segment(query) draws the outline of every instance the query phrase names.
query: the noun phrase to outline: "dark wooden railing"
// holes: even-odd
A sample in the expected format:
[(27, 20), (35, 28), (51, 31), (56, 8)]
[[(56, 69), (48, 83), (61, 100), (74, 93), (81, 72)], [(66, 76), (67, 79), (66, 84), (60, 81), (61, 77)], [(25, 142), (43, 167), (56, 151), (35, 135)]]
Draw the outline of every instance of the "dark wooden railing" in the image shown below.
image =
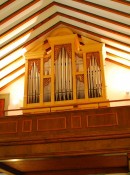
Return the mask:
[[(103, 107), (99, 104), (108, 103), (110, 104), (111, 103), (127, 102), (130, 102), (130, 99), (119, 99), (117, 100), (101, 101), (97, 102), (99, 101), (95, 102), (91, 102), (87, 103), (85, 102), (81, 104), (79, 103), (74, 104), (70, 104), (60, 105), (60, 107), (67, 106), (65, 107), (69, 106), (73, 106), (72, 107), (71, 111), (80, 110), (78, 107), (80, 105), (86, 105), (86, 110), (87, 109), (90, 109), (88, 108), (87, 107), (87, 105), (97, 104), (97, 106), (95, 108), (97, 109)], [(12, 112), (21, 111), (26, 114), (26, 111), (31, 110), (38, 110), (45, 109), (45, 108), (49, 109), (48, 112), (55, 112), (51, 109), (57, 108), (55, 107), (59, 107), (59, 105), (55, 105), (51, 106), (45, 106), (33, 107), (23, 108), (25, 107), (14, 109), (9, 109), (2, 111), (0, 109), (0, 112), (4, 114), (3, 118), (4, 116), (8, 116), (8, 112)], [(107, 108), (109, 106), (102, 106)], [(64, 110), (58, 110), (61, 112)], [(17, 115), (15, 114), (14, 114), (12, 115)], [(68, 111), (70, 110), (69, 108)], [(116, 106), (118, 106), (117, 104)], [(119, 106), (121, 106), (120, 104)], [(56, 112), (58, 112), (57, 110)], [(41, 111), (40, 112), (41, 114)], [(35, 113), (36, 115), (36, 112)]]

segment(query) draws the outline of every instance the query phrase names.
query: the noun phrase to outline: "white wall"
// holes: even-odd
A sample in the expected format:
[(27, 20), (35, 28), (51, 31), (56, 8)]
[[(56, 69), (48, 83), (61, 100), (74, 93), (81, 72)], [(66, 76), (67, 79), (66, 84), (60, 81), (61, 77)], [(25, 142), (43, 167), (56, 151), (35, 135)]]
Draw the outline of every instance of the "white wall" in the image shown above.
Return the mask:
[[(24, 77), (23, 77), (19, 79), (10, 85), (2, 91), (1, 90), (0, 94), (10, 94), (9, 97), (9, 104), (8, 108), (9, 110), (12, 109), (18, 109), (22, 107), (23, 107), (23, 103), (24, 89)], [(22, 113), (22, 111), (12, 111), (8, 112), (8, 115), (18, 115)]]
[[(107, 98), (110, 100), (127, 99), (130, 99), (130, 73), (130, 69), (126, 68), (116, 64), (106, 61), (105, 64), (105, 76), (106, 82)], [(111, 103), (112, 106), (129, 105), (130, 105), (130, 101), (126, 101), (126, 102), (115, 103)], [(128, 91), (129, 93), (127, 93)]]

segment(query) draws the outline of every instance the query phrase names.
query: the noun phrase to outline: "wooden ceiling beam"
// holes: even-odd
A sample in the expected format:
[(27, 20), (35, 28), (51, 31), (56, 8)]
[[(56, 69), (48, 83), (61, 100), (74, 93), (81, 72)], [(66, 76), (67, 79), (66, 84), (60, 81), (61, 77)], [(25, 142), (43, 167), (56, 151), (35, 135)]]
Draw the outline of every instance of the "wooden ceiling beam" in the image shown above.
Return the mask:
[(130, 69), (130, 66), (128, 66), (124, 64), (117, 61), (113, 60), (108, 57), (104, 60), (110, 62), (125, 68)]
[(79, 22), (83, 24), (91, 26), (96, 28), (99, 29), (109, 32), (113, 34), (116, 34), (127, 39), (129, 39), (129, 36), (125, 34), (120, 33), (116, 31), (103, 27), (89, 22), (76, 18), (68, 15), (57, 12), (55, 13), (48, 18), (47, 18), (30, 29), (23, 34), (20, 35), (16, 38), (7, 43), (8, 44), (3, 45), (1, 49), (2, 49), (13, 42), (14, 42), (18, 39), (30, 32), (37, 29), (38, 28), (42, 25), (49, 21), (51, 19), (55, 17), (55, 16), (59, 16), (74, 20), (74, 21)]
[(130, 2), (129, 2), (125, 0), (112, 0), (110, 1), (114, 1), (118, 3), (130, 6)]
[(72, 0), (83, 4), (84, 4), (88, 6), (90, 6), (103, 10), (110, 12), (114, 14), (120, 15), (121, 16), (128, 17), (129, 19), (129, 14), (121, 11), (106, 7), (105, 6), (90, 2), (88, 2), (84, 0)]
[(21, 65), (19, 65), (21, 66), (12, 71), (8, 74), (1, 78), (0, 77), (0, 81), (16, 73), (18, 73), (16, 72), (25, 67), (25, 64)]
[(96, 28), (99, 29), (106, 31), (110, 33), (120, 35), (118, 36), (124, 37), (128, 39), (130, 38), (129, 35), (121, 33), (117, 31), (104, 27), (100, 25), (95, 24), (87, 21), (76, 18), (77, 17), (70, 16), (66, 14), (58, 13), (60, 17), (61, 16), (69, 19), (75, 20), (73, 21), (79, 22), (83, 24), (85, 24)]
[[(106, 37), (93, 32), (89, 31), (85, 29), (79, 28), (81, 27), (74, 26), (71, 24), (70, 24), (63, 22), (59, 21), (61, 22), (56, 23), (55, 25), (47, 29), (47, 30), (41, 33), (37, 36), (24, 44), (16, 49), (15, 49), (11, 52), (2, 57), (1, 59), (3, 59), (8, 56), (8, 55), (12, 53), (18, 49), (24, 47), (25, 47), (30, 44), (37, 39), (41, 37), (45, 34), (49, 32), (53, 29), (54, 29), (54, 26), (56, 26), (55, 27), (60, 25), (61, 24), (65, 25), (66, 27), (70, 27), (78, 30), (82, 30), (81, 31), (97, 37), (102, 39), (109, 40), (111, 42), (116, 42), (114, 43), (118, 42), (118, 44), (125, 45), (123, 46), (129, 47), (129, 44), (123, 43), (120, 41), (119, 41), (112, 39)], [(47, 19), (46, 20), (46, 21), (50, 19), (51, 18)], [(54, 17), (53, 15), (52, 18)], [(38, 27), (37, 25), (36, 27)]]
[(114, 21), (114, 19), (110, 19), (100, 16), (96, 14), (91, 13), (86, 11), (84, 11), (81, 9), (76, 9), (78, 8), (67, 6), (69, 5), (62, 4), (55, 2), (54, 4), (59, 7), (61, 7), (72, 11), (80, 13), (84, 15), (92, 17), (106, 22), (114, 24), (118, 26), (124, 27), (128, 29), (129, 29), (129, 25), (121, 23), (117, 21)]
[(124, 52), (124, 54), (130, 54), (130, 52), (126, 51), (123, 50), (113, 46), (108, 44), (105, 44), (106, 47), (120, 52)]
[[(12, 66), (11, 65), (16, 63), (20, 61), (20, 60), (24, 58), (21, 56), (17, 58), (6, 65), (5, 64), (2, 68), (1, 66), (1, 71), (8, 67), (8, 66)], [(2, 59), (1, 58), (1, 60), (2, 60)]]
[(60, 22), (64, 25), (78, 30), (82, 30), (80, 31), (87, 33), (85, 34), (90, 34), (99, 38), (102, 40), (103, 39), (108, 40), (112, 42), (113, 42), (123, 45), (127, 47), (129, 47), (129, 44), (127, 44), (123, 42), (110, 38), (107, 37), (96, 33), (88, 30), (86, 29), (80, 28), (82, 27), (75, 26), (71, 24), (69, 24), (65, 22)]
[(31, 1), (31, 2), (20, 9), (19, 9), (13, 13), (2, 20), (1, 21), (1, 26), (3, 24), (14, 17), (22, 12), (25, 12), (23, 11), (29, 8), (41, 0), (33, 1), (35, 0)]
[(80, 9), (77, 9), (73, 7), (68, 6), (64, 4), (61, 4), (57, 2), (53, 2), (51, 3), (45, 7), (41, 9), (35, 13), (24, 20), (16, 25), (10, 29), (6, 31), (2, 34), (2, 38), (5, 34), (6, 35), (11, 32), (18, 28), (22, 25), (24, 24), (33, 18), (39, 15), (43, 12), (47, 10), (53, 6), (56, 6), (64, 8), (70, 10), (80, 13), (84, 15), (92, 17), (97, 19), (98, 18), (100, 20), (110, 23), (114, 24), (118, 26), (125, 27), (123, 28), (129, 29), (129, 25), (123, 24), (117, 21), (111, 20), (104, 17), (99, 16), (88, 12), (86, 12)]
[[(1, 56), (1, 60), (8, 56), (12, 53), (18, 50), (19, 49), (21, 49), (29, 45), (36, 40), (43, 36), (47, 33), (54, 29), (56, 27), (60, 25), (62, 23), (60, 22), (57, 23), (45, 31), (41, 33), (35, 37), (28, 41), (24, 44), (18, 47), (12, 51), (11, 51), (2, 57)], [(31, 30), (30, 29), (30, 31), (31, 31)], [(26, 32), (26, 34), (27, 34), (27, 33)], [(1, 47), (1, 49), (2, 49), (2, 48)]]
[(42, 26), (41, 25), (45, 24), (46, 23), (50, 20), (57, 16), (58, 14), (59, 13), (55, 13), (53, 14), (44, 20), (33, 27), (29, 29), (25, 32), (18, 36), (14, 39), (2, 46), (1, 49), (2, 49), (12, 43), (15, 42), (29, 33), (32, 32), (38, 28)]
[(0, 10), (6, 7), (15, 1), (16, 0), (12, 0), (10, 1), (8, 0), (7, 2), (3, 3), (0, 7)]
[(17, 24), (13, 27), (6, 31), (2, 34), (2, 37), (6, 36), (6, 35), (15, 30), (29, 21), (35, 17), (39, 15), (44, 12), (50, 8), (54, 5), (54, 3), (50, 3), (50, 4), (45, 7), (44, 7), (32, 15), (28, 17), (19, 23)]
[(19, 79), (25, 75), (24, 73), (20, 75), (16, 78), (9, 82), (5, 85), (0, 88), (0, 91), (4, 90), (6, 88), (10, 85), (12, 84)]

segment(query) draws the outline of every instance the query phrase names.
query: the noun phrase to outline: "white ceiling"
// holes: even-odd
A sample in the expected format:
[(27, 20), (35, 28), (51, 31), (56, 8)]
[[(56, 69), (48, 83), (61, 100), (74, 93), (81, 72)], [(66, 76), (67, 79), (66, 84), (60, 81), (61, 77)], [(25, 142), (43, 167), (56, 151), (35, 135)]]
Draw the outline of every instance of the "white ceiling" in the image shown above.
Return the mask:
[[(1, 59), (1, 73), (0, 77), (1, 83), (0, 88), (2, 89), (8, 85), (13, 80), (24, 75), (24, 66), (25, 62), (22, 60), (23, 48), (29, 48), (30, 44), (31, 46), (35, 40), (40, 38), (45, 39), (45, 36), (51, 31), (57, 27), (63, 26), (68, 27), (74, 32), (85, 37), (92, 39), (96, 41), (105, 43), (106, 47), (106, 59), (121, 63), (122, 65), (126, 65), (129, 69), (130, 65), (130, 1), (122, 0), (60, 0), (19, 0), (5, 1), (7, 0), (0, 0), (1, 8), (0, 14), (1, 26), (0, 30), (1, 36), (1, 53), (0, 51)], [(15, 67), (15, 63), (17, 63)]]

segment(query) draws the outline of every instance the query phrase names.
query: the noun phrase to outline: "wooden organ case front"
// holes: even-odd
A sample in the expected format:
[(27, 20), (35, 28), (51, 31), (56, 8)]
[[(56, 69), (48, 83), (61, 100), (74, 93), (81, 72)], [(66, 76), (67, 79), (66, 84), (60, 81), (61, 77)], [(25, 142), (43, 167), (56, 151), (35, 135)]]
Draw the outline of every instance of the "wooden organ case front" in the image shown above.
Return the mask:
[[(109, 106), (108, 100), (106, 98), (105, 86), (104, 69), (104, 45), (100, 43), (88, 43), (80, 46), (79, 38), (68, 29), (64, 28), (65, 29), (58, 29), (52, 33), (50, 37), (47, 38), (48, 43), (51, 49), (50, 49), (49, 53), (42, 51), (29, 52), (25, 55), (26, 59), (25, 85), (24, 106), (26, 108), (39, 108), (35, 109), (28, 110), (28, 112), (32, 112), (37, 111), (41, 112), (46, 112), (69, 109), (68, 110), (84, 108), (94, 108), (104, 106)], [(99, 103), (103, 101), (104, 103)]]

